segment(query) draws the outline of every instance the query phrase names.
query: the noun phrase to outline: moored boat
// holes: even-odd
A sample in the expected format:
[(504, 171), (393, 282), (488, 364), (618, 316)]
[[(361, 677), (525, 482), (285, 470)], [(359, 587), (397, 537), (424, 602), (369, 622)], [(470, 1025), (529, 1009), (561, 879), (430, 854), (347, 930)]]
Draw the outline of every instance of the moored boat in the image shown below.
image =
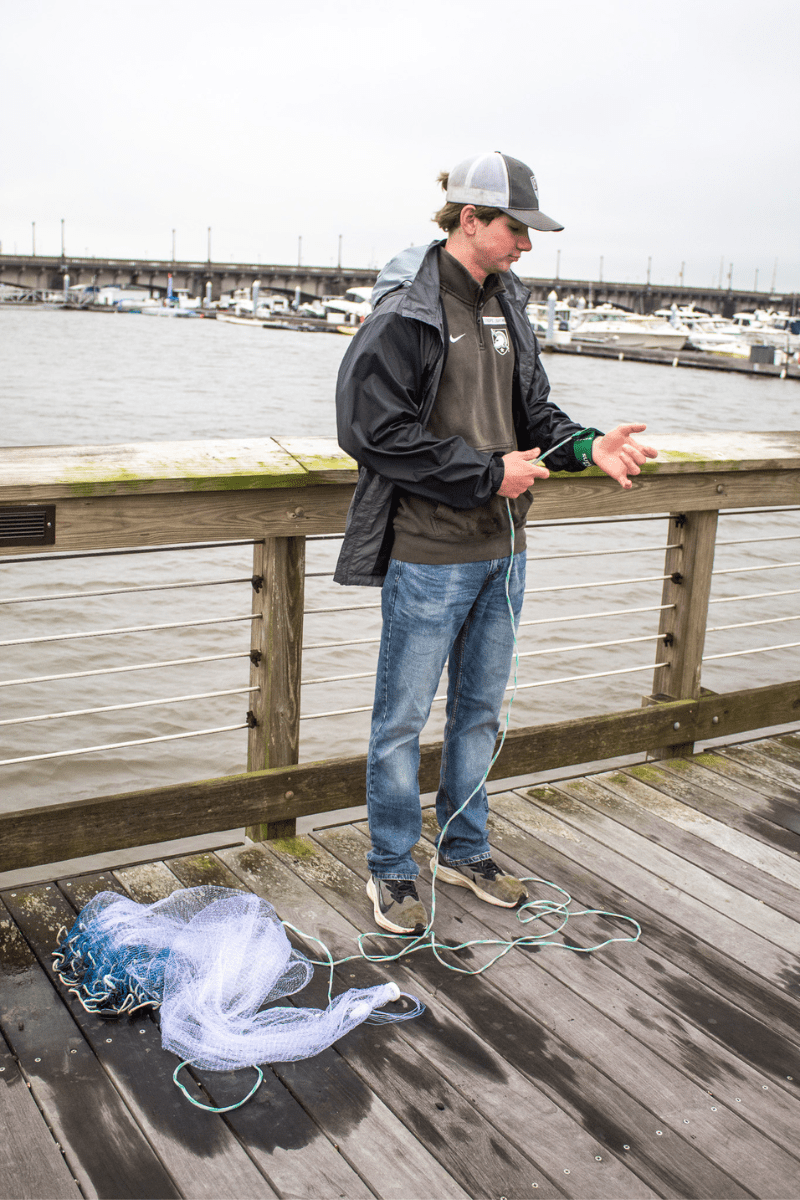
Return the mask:
[(602, 345), (622, 349), (660, 349), (674, 352), (682, 349), (686, 343), (688, 334), (685, 329), (677, 328), (658, 316), (642, 316), (605, 304), (597, 307), (574, 311), (574, 315), (570, 322), (571, 341), (587, 345)]

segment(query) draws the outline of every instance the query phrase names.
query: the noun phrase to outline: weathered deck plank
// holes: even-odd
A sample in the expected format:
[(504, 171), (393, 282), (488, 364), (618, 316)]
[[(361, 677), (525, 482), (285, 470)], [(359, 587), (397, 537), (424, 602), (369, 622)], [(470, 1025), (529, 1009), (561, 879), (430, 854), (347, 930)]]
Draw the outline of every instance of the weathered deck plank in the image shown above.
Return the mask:
[[(530, 873), (557, 880), (583, 903), (624, 913), (638, 921), (645, 931), (644, 943), (661, 959), (686, 971), (689, 978), (708, 987), (713, 993), (729, 999), (751, 1017), (775, 1032), (777, 1038), (795, 1045), (800, 1041), (796, 1008), (783, 980), (774, 984), (757, 968), (749, 968), (737, 954), (739, 928), (694, 898), (649, 876), (645, 870), (586, 835), (581, 835), (554, 817), (548, 810), (529, 803), (527, 798), (513, 792), (492, 796), (493, 811), (539, 842), (540, 857)], [(494, 844), (505, 847), (505, 839), (494, 836)]]
[(17, 1062), (4, 1044), (0, 1043), (0, 1156), (0, 1199), (5, 1200), (36, 1200), (40, 1197), (58, 1196), (79, 1199), (82, 1193), (42, 1118)]
[(788, 761), (766, 743), (760, 742), (753, 742), (738, 746), (725, 747), (724, 756), (743, 765), (749, 770), (764, 778), (765, 784), (771, 789), (776, 782), (800, 800), (800, 767)]
[[(235, 1200), (243, 1195), (273, 1198), (276, 1194), (220, 1119), (185, 1103), (172, 1080), (175, 1061), (161, 1052), (159, 1031), (150, 1017), (141, 1014), (112, 1023), (85, 1012), (75, 998), (68, 998), (73, 1014), (91, 1052), (98, 1060), (174, 1182), (174, 1194)], [(72, 923), (75, 912), (59, 890), (26, 889), (14, 914), (17, 923), (53, 982), (50, 957), (58, 939), (59, 929)], [(118, 890), (105, 877), (92, 890)], [(194, 1090), (197, 1099), (205, 1100), (198, 1088)]]
[[(84, 1195), (103, 1197), (178, 1197), (179, 1192), (99, 1062), (72, 1015), (48, 980), (47, 974), (4, 909), (0, 922), (3, 939), (0, 979), (0, 1027), (31, 1088), (32, 1092)], [(3, 898), (15, 920), (28, 910), (50, 904), (58, 893), (54, 887), (42, 896), (41, 889), (17, 889)]]
[[(748, 1056), (719, 1044), (715, 1036), (716, 1017), (711, 1024), (697, 1026), (670, 1003), (678, 977), (662, 959), (655, 965), (639, 952), (643, 948), (618, 944), (588, 958), (579, 954), (542, 952), (536, 965), (569, 987), (619, 1026), (618, 1036), (629, 1042), (624, 1054), (631, 1065), (630, 1038), (634, 1038), (695, 1081), (706, 1095), (711, 1092), (738, 1113), (736, 1097), (747, 1105), (747, 1120), (767, 1136), (783, 1138), (785, 1144), (793, 1145), (793, 1131), (800, 1127), (800, 1090), (787, 1091), (787, 1072), (800, 1081), (800, 1050), (783, 1043), (772, 1073), (766, 1072), (762, 1063), (751, 1064)], [(527, 839), (517, 841), (518, 855), (502, 860), (509, 870), (530, 874), (535, 866), (536, 848)], [(572, 936), (580, 936), (580, 945), (594, 937), (599, 941), (609, 934), (608, 922), (598, 918), (590, 923), (580, 919)], [(501, 932), (503, 921), (481, 906), (476, 909), (482, 922)], [(589, 1021), (595, 1036), (601, 1037), (603, 1022)], [(502, 839), (503, 850), (509, 855), (511, 839), (508, 833)], [(613, 922), (611, 933), (624, 933), (624, 924)], [(581, 907), (586, 897), (578, 896), (574, 907)], [(642, 942), (646, 945), (648, 930), (645, 925)], [(755, 1035), (767, 1032), (760, 1026)]]
[[(711, 947), (692, 937), (655, 908), (648, 908), (607, 884), (606, 880), (511, 822), (496, 815), (492, 817), (492, 844), (524, 867), (528, 874), (555, 880), (570, 893), (577, 908), (607, 908), (633, 917), (642, 924), (641, 951), (632, 963), (630, 945), (608, 945), (585, 969), (592, 976), (607, 967), (649, 994), (663, 1006), (658, 1025), (676, 1032), (671, 1060), (688, 1065), (696, 1079), (705, 1087), (714, 1089), (726, 1077), (732, 1085), (739, 1079), (739, 1059), (776, 1084), (785, 1086), (787, 1073), (797, 1080), (792, 1094), (800, 1101), (800, 1046), (797, 1039), (796, 1006), (783, 994), (777, 1002), (774, 990), (765, 988), (746, 971)], [(629, 1019), (638, 1023), (642, 1007), (629, 1005)], [(650, 1039), (652, 1020), (644, 1017), (645, 1036)], [(734, 1063), (726, 1065), (727, 1054), (719, 1054), (720, 1047), (734, 1055)], [(625, 934), (625, 924), (612, 922), (614, 932)]]
[(660, 773), (651, 767), (634, 769), (606, 775), (591, 788), (581, 791), (581, 800), (590, 807), (712, 875), (789, 918), (794, 925), (800, 886), (800, 864), (783, 855), (667, 796), (649, 783), (652, 777), (660, 778)]
[(711, 774), (710, 786), (718, 788), (720, 778), (728, 785), (722, 793), (747, 813), (754, 813), (791, 834), (780, 848), (796, 855), (800, 854), (800, 821), (797, 808), (798, 790), (783, 785), (776, 779), (771, 779), (721, 752), (705, 752), (690, 762), (690, 767)]
[[(604, 1076), (606, 1097), (612, 1084), (629, 1095), (625, 1116), (629, 1144), (647, 1145), (655, 1140), (671, 1149), (674, 1170), (687, 1170), (681, 1186), (708, 1187), (728, 1196), (736, 1185), (722, 1176), (729, 1174), (741, 1187), (752, 1189), (755, 1179), (752, 1154), (783, 1152), (747, 1127), (735, 1111), (709, 1098), (707, 1089), (696, 1085), (672, 1065), (672, 1055), (660, 1059), (644, 1041), (635, 1041), (628, 1026), (618, 1027), (605, 1015), (615, 987), (603, 992), (604, 981), (599, 972), (592, 974), (592, 960), (555, 950), (544, 950), (535, 956), (521, 955), (522, 962), (507, 957), (498, 961), (486, 978), (488, 989), (501, 992), (495, 1003), (515, 1001), (540, 1029), (540, 1052), (543, 1058), (557, 1058), (568, 1081), (592, 1066)], [(436, 899), (442, 925), (439, 935), (467, 938), (519, 936), (512, 914), (482, 904), (467, 892), (442, 886)], [(774, 1186), (798, 1170), (800, 1162), (783, 1155), (782, 1161), (756, 1173), (762, 1185), (775, 1165)], [(647, 1082), (637, 1089), (638, 1105), (630, 1095), (630, 1077)], [(589, 978), (596, 994), (590, 1003), (585, 997)], [(686, 1142), (678, 1148), (671, 1135)], [(636, 968), (633, 956), (628, 966), (634, 973)], [(617, 979), (616, 990), (626, 986)]]
[[(418, 1076), (410, 1104), (447, 1132), (447, 1100), (459, 1092), (495, 1130), (496, 1148), (508, 1137), (532, 1161), (527, 1184), (546, 1194), (547, 1184), (575, 1196), (597, 1196), (606, 1186), (616, 1197), (645, 1196), (651, 1193), (626, 1168), (605, 1153), (604, 1145), (575, 1125), (536, 1088), (474, 1028), (469, 1028), (437, 990), (437, 983), (458, 983), (458, 979), (430, 961), (431, 980), (394, 963), (385, 967), (358, 961), (341, 967), (338, 978), (348, 986), (372, 983), (390, 977), (429, 1006), (423, 1018), (394, 1032), (412, 1048), (421, 1047), (440, 1077), (432, 1095), (423, 1089), (424, 1076)], [(292, 843), (303, 857), (286, 852), (261, 855), (220, 853), (238, 870), (248, 887), (264, 886), (266, 893), (279, 895), (286, 919), (320, 930), (333, 951), (344, 956), (353, 952), (355, 935), (363, 930), (366, 901), (360, 882), (326, 855), (308, 855), (306, 839)], [(490, 1154), (498, 1190), (505, 1181), (505, 1158)], [(395, 1060), (400, 1051), (385, 1040), (383, 1049), (393, 1059), (388, 1078), (393, 1079), (397, 1071)], [(377, 939), (390, 953), (397, 948), (397, 939)], [(347, 910), (341, 901), (355, 891), (355, 903)], [(537, 1131), (535, 1145), (531, 1144), (531, 1126)], [(433, 1104), (438, 1093), (445, 1110)], [(403, 1107), (408, 1106), (404, 1097), (398, 1097)], [(463, 1147), (463, 1137), (457, 1137), (457, 1145)]]
[(712, 941), (768, 980), (778, 980), (795, 965), (794, 955), (783, 947), (797, 936), (797, 925), (771, 910), (766, 910), (744, 893), (725, 884), (590, 808), (580, 798), (598, 785), (588, 780), (573, 780), (567, 785), (537, 787), (526, 794), (536, 808), (570, 829), (580, 838), (586, 836), (603, 847), (610, 860), (633, 881), (637, 878), (641, 890), (652, 898), (654, 891), (660, 893), (662, 902), (685, 910), (688, 929)]
[[(436, 1016), (443, 1008), (474, 1037), (483, 1040), (597, 1141), (593, 1161), (617, 1154), (646, 1186), (660, 1195), (682, 1195), (688, 1171), (703, 1194), (743, 1194), (731, 1178), (694, 1152), (691, 1145), (677, 1155), (669, 1137), (636, 1136), (657, 1123), (653, 1114), (593, 1064), (551, 1034), (550, 1012), (541, 1017), (537, 1007), (542, 982), (528, 955), (521, 954), (513, 960), (503, 960), (487, 975), (468, 978), (455, 974), (428, 955), (417, 955), (407, 963), (412, 979), (421, 980), (432, 997)], [(363, 928), (370, 909), (364, 895), (366, 838), (355, 828), (326, 831), (319, 839), (340, 859), (338, 868), (304, 858), (293, 865), (298, 873), (305, 873), (312, 886), (335, 897), (336, 904)], [(443, 889), (437, 900), (437, 927), (442, 938), (452, 941), (493, 936), (487, 925), (474, 922), (448, 893), (454, 889)], [(572, 1193), (572, 1174), (581, 1167), (591, 1169), (592, 1160), (582, 1160), (577, 1143), (561, 1139), (553, 1144), (547, 1139), (553, 1176)], [(514, 981), (512, 989), (498, 989), (496, 975), (507, 967)], [(542, 1143), (537, 1141), (530, 1151), (541, 1163)], [(514, 914), (502, 913), (505, 937)], [(470, 956), (464, 965), (478, 965)]]
[[(273, 1065), (253, 1101), (221, 1117), (189, 1106), (171, 1082), (175, 1059), (161, 1050), (157, 1024), (150, 1016), (110, 1023), (91, 1016), (54, 980), (50, 955), (59, 931), (98, 890), (119, 890), (149, 904), (181, 886), (247, 887), (271, 900), (285, 920), (322, 939), (339, 958), (356, 953), (356, 935), (373, 928), (365, 891), (367, 834), (363, 823), (320, 830), (313, 837), (231, 848), (5, 891), (0, 908), (0, 1116), (7, 1128), (0, 1145), (0, 1198), (46, 1200), (86, 1196), (175, 1197), (299, 1196), (305, 1200), (535, 1195), (600, 1200), (800, 1196), (800, 926), (797, 899), (800, 895), (800, 737), (788, 735), (676, 760), (493, 796), (489, 831), (498, 862), (517, 873), (551, 879), (572, 893), (574, 908), (602, 908), (626, 914), (643, 925), (639, 944), (611, 944), (592, 956), (554, 947), (512, 951), (479, 977), (455, 973), (426, 950), (397, 962), (344, 961), (335, 971), (334, 991), (391, 978), (429, 1006), (423, 1017), (404, 1025), (359, 1028), (315, 1059)], [(468, 891), (439, 886), (435, 926), (442, 942), (503, 939), (542, 931), (481, 903)], [(219, 1105), (235, 1102), (249, 1086), (242, 1073), (185, 1070), (184, 1083), (201, 1100)], [(563, 939), (576, 948), (629, 929), (618, 918), (573, 917)], [(418, 849), (423, 895), (430, 884), (432, 813), (425, 811), (425, 836)], [(321, 969), (295, 1003), (323, 1007), (327, 1001), (327, 971)], [(488, 947), (451, 954), (450, 965), (475, 969), (492, 950)], [(380, 936), (375, 951), (395, 952), (399, 940)], [(315, 957), (314, 939), (297, 943)]]
[[(400, 1198), (418, 1193), (421, 1187), (430, 1186), (438, 1197), (462, 1197), (472, 1194), (463, 1190), (447, 1168), (442, 1168), (425, 1147), (413, 1134), (413, 1126), (398, 1121), (376, 1092), (372, 1091), (358, 1074), (351, 1070), (345, 1058), (345, 1048), (351, 1043), (349, 1036), (338, 1050), (327, 1049), (310, 1060), (273, 1064), (273, 1071), (369, 1186), (380, 1195)], [(126, 872), (126, 881), (135, 899), (151, 901), (171, 892), (181, 881), (162, 864), (156, 864), (156, 870), (142, 869)], [(317, 987), (317, 996), (312, 995), (312, 988), (305, 988), (301, 1002), (324, 1008), (328, 997)], [(142, 892), (136, 887), (139, 877), (143, 880)], [(267, 898), (274, 903), (274, 893)]]
[[(406, 1035), (403, 1027), (356, 1030), (338, 1046), (341, 1055), (357, 1075), (379, 1091), (397, 1119), (427, 1146), (446, 1172), (456, 1178), (467, 1195), (488, 1195), (496, 1188), (499, 1194), (519, 1195), (536, 1184), (542, 1195), (557, 1196), (564, 1193), (536, 1172), (503, 1131), (488, 1124), (414, 1045), (414, 1029)], [(298, 923), (337, 948), (336, 953), (358, 952), (354, 940), (359, 929), (345, 931), (325, 899), (308, 891), (299, 905), (295, 902), (296, 882), (267, 851), (235, 850), (232, 854), (221, 852), (220, 856), (250, 889), (268, 897), (279, 896), (284, 919)], [(345, 986), (368, 985), (388, 977), (368, 964), (352, 963), (341, 970), (337, 991)], [(321, 970), (309, 991), (317, 990), (316, 1005), (328, 1002)], [(465, 1157), (463, 1147), (469, 1143), (473, 1151)], [(314, 955), (319, 950), (312, 943), (307, 949)], [(294, 1072), (304, 1064), (287, 1064)], [(317, 909), (312, 918), (309, 908), (314, 904)]]
[[(713, 771), (710, 767), (711, 758), (724, 765), (726, 760), (719, 755), (702, 754), (693, 759), (666, 759), (658, 761), (659, 771), (648, 780), (650, 787), (684, 804), (695, 812), (718, 822), (728, 831), (745, 833), (749, 838), (777, 851), (784, 857), (800, 861), (800, 814), (795, 813), (787, 806), (785, 819), (776, 822), (774, 807), (766, 814), (767, 798), (761, 793), (748, 788), (742, 783), (733, 781), (729, 775)], [(797, 827), (797, 834), (790, 829), (793, 821)]]
[[(441, 1074), (434, 1097), (419, 1094), (430, 1077), (420, 1071), (412, 1082), (415, 1090), (412, 1099), (422, 1118), (444, 1122), (448, 1099), (454, 1098), (458, 1109), (463, 1106), (462, 1096), (475, 1113), (482, 1114), (490, 1124), (495, 1122), (522, 1152), (527, 1148), (533, 1124), (542, 1143), (549, 1148), (558, 1140), (560, 1123), (570, 1127), (559, 1132), (562, 1139), (569, 1137), (573, 1155), (580, 1155), (594, 1166), (593, 1155), (603, 1148), (565, 1119), (544, 1096), (535, 1094), (504, 1060), (452, 1021), (446, 1012), (432, 1016), (429, 1009), (422, 1020), (387, 1030), (369, 1030), (364, 1041), (376, 1040), (383, 1065), (383, 1080), (396, 1078), (396, 1061), (404, 1052), (392, 1043), (399, 1039), (414, 1050), (423, 1049), (429, 1061)], [(288, 865), (260, 847), (263, 857), (246, 856), (247, 885), (252, 886), (253, 869), (264, 879), (266, 894), (278, 897), (284, 919), (309, 927), (319, 927), (319, 911), (325, 914), (326, 936), (334, 946), (350, 947), (359, 930), (347, 922), (291, 871)], [(651, 1194), (623, 1167), (613, 1160), (602, 1171), (597, 1167), (582, 1181), (582, 1168), (574, 1172), (567, 1195), (596, 1196), (600, 1177), (618, 1197), (644, 1198)], [(225, 886), (241, 886), (243, 880), (235, 875), (214, 855), (198, 855), (170, 861), (169, 865), (185, 886), (215, 883)], [(362, 960), (336, 970), (336, 991), (352, 986), (368, 986), (390, 978), (414, 990), (426, 1004), (432, 998), (403, 972), (393, 972)], [(538, 1184), (537, 1195), (561, 1195), (531, 1164), (527, 1177), (528, 1188)], [(494, 1180), (498, 1187), (504, 1182), (502, 1172)], [(313, 956), (319, 948), (312, 945), (306, 948)], [(492, 1166), (496, 1166), (494, 1152), (488, 1157)], [(328, 972), (318, 971), (320, 984)], [(364, 1042), (353, 1048), (359, 1056)], [(361, 1057), (353, 1063), (361, 1072)], [(327, 1002), (320, 993), (319, 1004)]]
[[(316, 1200), (320, 1197), (346, 1196), (355, 1200), (371, 1197), (373, 1193), (350, 1166), (273, 1071), (264, 1071), (264, 1080), (252, 1102), (225, 1115), (225, 1122), (279, 1195)], [(140, 903), (152, 903), (171, 893), (182, 881), (163, 863), (157, 862), (69, 880), (62, 885), (72, 891), (79, 908), (100, 890), (125, 890)], [(203, 1103), (223, 1107), (237, 1102), (251, 1085), (243, 1083), (242, 1072), (213, 1072), (192, 1070), (183, 1071), (183, 1085)], [(219, 862), (213, 879), (207, 870), (202, 882), (231, 887), (240, 886), (235, 878)], [(193, 1110), (201, 1125), (215, 1124), (222, 1120)], [(187, 1108), (170, 1079), (171, 1093), (183, 1112)], [(173, 1070), (175, 1059), (167, 1059), (169, 1071)], [(242, 1190), (235, 1195), (250, 1195)]]

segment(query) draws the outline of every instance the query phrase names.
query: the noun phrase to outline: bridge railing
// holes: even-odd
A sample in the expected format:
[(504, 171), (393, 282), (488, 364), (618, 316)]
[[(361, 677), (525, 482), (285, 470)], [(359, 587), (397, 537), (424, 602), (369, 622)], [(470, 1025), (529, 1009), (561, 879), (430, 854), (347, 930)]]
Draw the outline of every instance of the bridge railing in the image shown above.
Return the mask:
[[(373, 284), (379, 272), (371, 268), (225, 262), (212, 259), (182, 260), (160, 260), (81, 256), (0, 254), (0, 282), (40, 287), (43, 275), (50, 279), (50, 286), (57, 287), (59, 277), (69, 273), (72, 282), (141, 283), (165, 287), (168, 273), (182, 286), (192, 285), (200, 296), (208, 279), (213, 283), (215, 294), (232, 286), (243, 286), (259, 279), (267, 286), (293, 294), (296, 285), (309, 297), (331, 292), (339, 294), (351, 286)], [(534, 299), (544, 301), (553, 287), (562, 295), (584, 296), (591, 303), (613, 302), (643, 314), (668, 306), (696, 304), (700, 308), (727, 316), (742, 310), (781, 308), (795, 315), (800, 309), (800, 295), (793, 293), (674, 284), (558, 278), (523, 278)]]
[[(250, 682), (175, 698), (185, 704), (236, 690), (247, 702), (235, 728), (248, 729), (246, 772), (26, 808), (0, 814), (0, 869), (6, 870), (244, 826), (253, 837), (287, 835), (298, 817), (360, 805), (364, 799), (364, 754), (301, 762), (301, 721), (316, 714), (301, 711), (305, 596), (307, 546), (341, 535), (356, 475), (354, 464), (326, 439), (267, 438), (255, 440), (0, 450), (0, 563), (62, 561), (69, 556), (237, 541), (252, 547), (251, 576), (215, 581), (249, 587), (252, 611), (228, 618), (250, 628), (250, 640), (222, 657), (249, 659)], [(702, 662), (728, 656), (705, 654), (719, 516), (742, 511), (758, 525), (747, 535), (755, 546), (769, 537), (777, 508), (792, 527), (791, 506), (800, 504), (800, 434), (714, 434), (654, 438), (659, 454), (627, 493), (596, 470), (552, 477), (537, 488), (534, 512), (538, 528), (577, 521), (576, 537), (588, 539), (597, 522), (608, 521), (616, 538), (619, 519), (665, 519), (668, 537), (660, 561), (624, 584), (661, 589), (656, 602), (624, 611), (652, 613), (649, 633), (564, 646), (582, 655), (582, 669), (565, 677), (520, 682), (521, 689), (551, 682), (576, 689), (592, 676), (597, 647), (649, 642), (657, 648), (643, 704), (623, 709), (511, 728), (491, 778), (502, 779), (645, 752), (654, 757), (691, 754), (695, 742), (788, 723), (800, 715), (800, 682), (791, 640), (761, 649), (782, 651), (783, 678), (762, 686), (710, 692), (701, 687)], [(567, 584), (541, 561), (537, 531), (528, 590), (538, 594), (590, 585), (583, 578)], [(436, 790), (440, 744), (422, 745), (420, 791)], [(378, 590), (359, 589), (355, 620), (377, 619)], [(61, 752), (45, 744), (36, 752), (3, 760), (18, 763), (92, 751), (92, 746)], [(749, 620), (718, 628), (767, 623), (755, 602), (762, 593), (721, 598), (747, 604)], [(556, 616), (523, 615), (533, 625), (549, 622), (564, 640), (568, 606), (560, 599)], [(47, 643), (65, 635), (54, 621), (48, 633), (5, 641)], [(546, 628), (525, 656), (551, 654)], [(609, 675), (648, 671), (646, 661), (605, 671)], [(332, 679), (306, 677), (306, 681), (346, 688), (347, 672)], [(24, 720), (5, 705), (1, 724), (15, 729)], [(118, 708), (146, 707), (123, 698)], [(326, 610), (317, 600), (310, 610), (316, 615)], [(14, 682), (3, 680), (0, 701)]]

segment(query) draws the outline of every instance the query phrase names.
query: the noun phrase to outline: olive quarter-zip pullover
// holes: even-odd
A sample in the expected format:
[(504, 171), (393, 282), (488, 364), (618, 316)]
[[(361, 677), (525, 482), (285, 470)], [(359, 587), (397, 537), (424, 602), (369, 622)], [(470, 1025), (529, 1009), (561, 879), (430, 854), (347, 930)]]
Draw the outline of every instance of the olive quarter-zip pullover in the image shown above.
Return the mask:
[[(490, 275), (481, 286), (458, 260), (443, 248), (439, 249), (440, 295), (445, 315), (446, 361), (426, 430), (443, 441), (459, 436), (476, 451), (505, 454), (516, 448), (512, 410), (514, 350), (498, 296), (505, 288), (499, 275)], [(506, 556), (510, 550), (510, 531), (505, 500), (495, 494), (485, 506), (464, 510), (408, 493), (402, 494), (394, 522), (395, 538), (391, 556), (403, 561), (436, 564), (480, 561)], [(527, 493), (511, 503), (515, 527), (515, 552), (525, 548), (524, 521), (531, 500)]]
[(505, 453), (515, 448), (512, 413), (512, 394), (514, 355), (503, 313), (496, 296), (505, 290), (498, 274), (489, 275), (483, 285), (479, 284), (459, 261), (443, 249), (440, 253), (440, 292), (446, 317), (447, 357), (428, 429), (443, 438), (458, 434), (476, 450)]

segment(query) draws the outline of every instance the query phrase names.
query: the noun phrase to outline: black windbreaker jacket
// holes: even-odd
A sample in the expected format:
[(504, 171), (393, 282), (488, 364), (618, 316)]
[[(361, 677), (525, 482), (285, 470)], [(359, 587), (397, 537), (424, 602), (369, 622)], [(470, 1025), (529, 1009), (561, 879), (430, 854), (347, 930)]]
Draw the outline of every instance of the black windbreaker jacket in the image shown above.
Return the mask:
[[(476, 451), (458, 436), (439, 440), (426, 430), (447, 353), (447, 334), (439, 295), (438, 243), (406, 250), (384, 268), (373, 291), (374, 308), (348, 346), (339, 373), (336, 392), (338, 444), (360, 464), (359, 478), (347, 518), (346, 531), (333, 580), (343, 585), (382, 585), (391, 554), (396, 500), (403, 490), (462, 510), (483, 506), (500, 487), (504, 473), (502, 455)], [(515, 349), (513, 412), (518, 449), (541, 448), (542, 452), (582, 428), (549, 400), (549, 384), (525, 309), (530, 293), (512, 272), (503, 275), (506, 290), (498, 296)], [(554, 470), (581, 471), (569, 442), (551, 456), (547, 466)]]

